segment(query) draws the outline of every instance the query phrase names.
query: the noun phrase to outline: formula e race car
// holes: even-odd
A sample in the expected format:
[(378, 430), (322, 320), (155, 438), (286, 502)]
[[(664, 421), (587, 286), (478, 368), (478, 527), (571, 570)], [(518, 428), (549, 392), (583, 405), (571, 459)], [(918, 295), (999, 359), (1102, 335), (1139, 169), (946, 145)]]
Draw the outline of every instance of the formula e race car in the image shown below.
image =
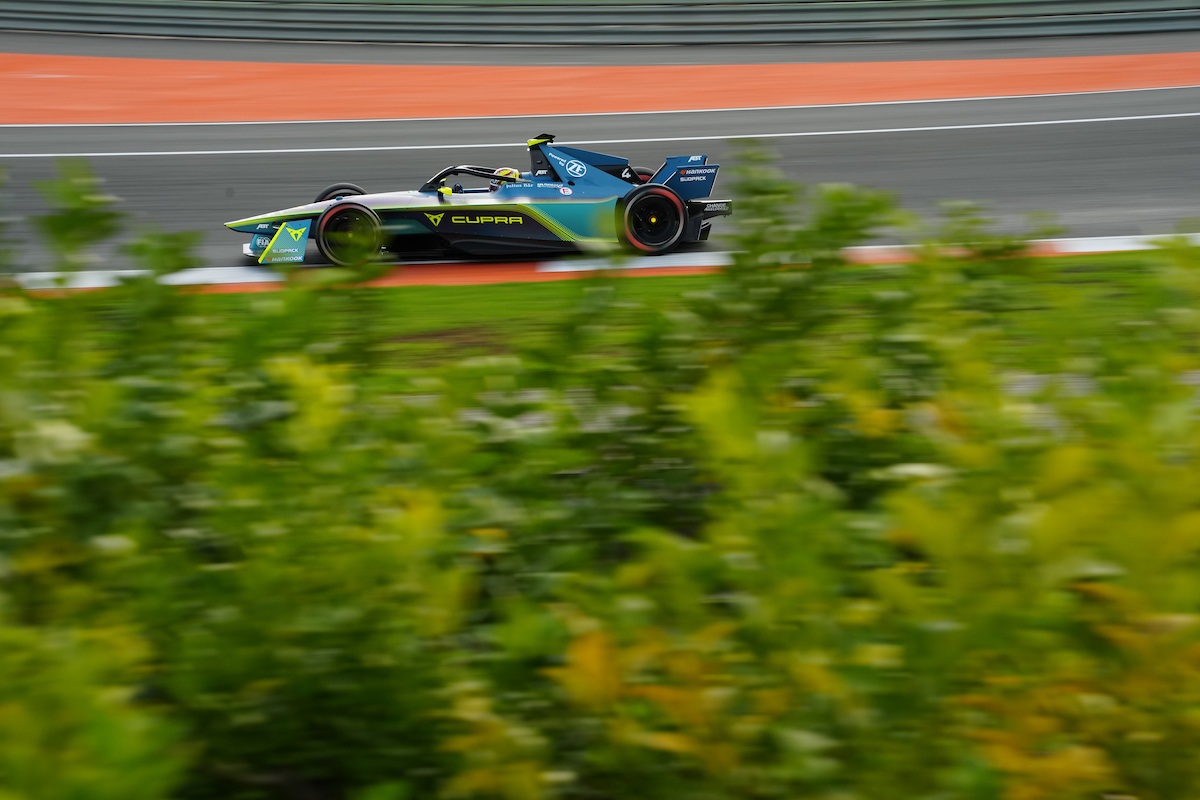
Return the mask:
[[(544, 134), (528, 141), (531, 171), (464, 165), (443, 169), (417, 190), (370, 194), (354, 184), (337, 184), (321, 192), (313, 203), (226, 223), (227, 228), (252, 235), (242, 252), (262, 264), (303, 262), (310, 233), (323, 259), (337, 266), (350, 266), (385, 256), (550, 254), (585, 249), (591, 244), (622, 243), (645, 254), (667, 253), (682, 243), (707, 239), (714, 218), (732, 214), (732, 201), (709, 198), (719, 166), (707, 164), (707, 155), (672, 156), (656, 171), (631, 167), (627, 159), (554, 144), (554, 135)], [(463, 182), (483, 184), (464, 189)]]

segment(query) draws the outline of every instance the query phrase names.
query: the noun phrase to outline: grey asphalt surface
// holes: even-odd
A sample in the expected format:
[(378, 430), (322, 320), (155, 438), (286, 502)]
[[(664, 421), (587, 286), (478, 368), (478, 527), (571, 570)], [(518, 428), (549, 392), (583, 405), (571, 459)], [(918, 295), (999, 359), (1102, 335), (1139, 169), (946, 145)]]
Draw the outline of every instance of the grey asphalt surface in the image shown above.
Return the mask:
[[(786, 176), (806, 183), (847, 182), (893, 190), (907, 208), (929, 215), (939, 200), (968, 199), (982, 202), (1007, 229), (1019, 228), (1027, 211), (1051, 211), (1074, 237), (1170, 232), (1180, 219), (1200, 217), (1200, 116), (1027, 125), (1040, 122), (1197, 113), (1200, 109), (1200, 88), (1052, 97), (693, 113), (293, 124), (87, 127), (0, 127), (0, 166), (10, 174), (2, 213), (12, 216), (38, 213), (43, 206), (31, 182), (53, 177), (53, 157), (14, 158), (27, 154), (137, 153), (141, 155), (93, 156), (89, 160), (136, 225), (205, 232), (199, 253), (209, 266), (236, 266), (243, 236), (223, 230), (222, 222), (309, 201), (325, 185), (349, 180), (373, 191), (413, 188), (444, 165), (465, 163), (528, 168), (524, 139), (544, 131), (557, 134), (561, 143), (664, 138), (682, 141), (598, 144), (585, 147), (628, 156), (634, 164), (656, 167), (667, 155), (705, 153), (728, 168), (735, 149), (725, 138), (764, 135)], [(260, 51), (276, 60), (369, 60), (387, 53), (397, 63), (632, 63), (636, 57), (677, 58), (669, 63), (700, 63), (877, 59), (988, 57), (1195, 50), (1200, 37), (1173, 35), (954, 44), (842, 46), (835, 48), (726, 48), (599, 48), (571, 55), (559, 48), (356, 48), (357, 53), (339, 45), (275, 45)], [(75, 52), (92, 55), (125, 55), (248, 60), (248, 43), (0, 34), (1, 52)], [(36, 270), (45, 259), (19, 225), (19, 266)], [(336, 152), (229, 154), (210, 151), (324, 149)], [(1005, 126), (948, 130), (903, 130), (968, 125)], [(418, 149), (361, 151), (361, 147), (401, 147)], [(587, 60), (556, 61), (546, 53)], [(709, 141), (687, 141), (688, 137), (720, 137)], [(147, 155), (164, 150), (189, 154)]]

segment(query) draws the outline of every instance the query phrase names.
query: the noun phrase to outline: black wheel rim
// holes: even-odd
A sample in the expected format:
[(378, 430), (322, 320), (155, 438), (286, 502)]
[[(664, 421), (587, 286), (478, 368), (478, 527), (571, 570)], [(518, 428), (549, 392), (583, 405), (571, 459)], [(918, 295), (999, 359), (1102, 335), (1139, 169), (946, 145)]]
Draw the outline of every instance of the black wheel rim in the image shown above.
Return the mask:
[(649, 195), (637, 200), (629, 210), (628, 217), (630, 234), (640, 243), (648, 247), (658, 247), (670, 244), (677, 235), (680, 217), (677, 207), (669, 198), (658, 195)]
[(334, 212), (327, 220), (323, 229), (323, 238), (325, 245), (326, 255), (337, 264), (356, 264), (368, 260), (378, 251), (378, 230), (374, 219), (360, 209), (348, 208)]

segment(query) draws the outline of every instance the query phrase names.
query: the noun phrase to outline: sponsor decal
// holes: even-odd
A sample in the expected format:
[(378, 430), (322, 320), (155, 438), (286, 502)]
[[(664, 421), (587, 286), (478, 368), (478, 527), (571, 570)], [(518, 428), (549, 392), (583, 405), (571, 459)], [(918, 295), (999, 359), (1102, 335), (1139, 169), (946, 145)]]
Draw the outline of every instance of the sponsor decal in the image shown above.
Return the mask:
[(564, 186), (559, 189), (560, 193), (564, 195), (571, 195), (574, 191), (569, 187)]
[(544, 169), (535, 171), (535, 177), (549, 176), (549, 171)]
[(715, 211), (725, 211), (729, 210), (729, 205), (726, 203), (707, 203), (704, 208), (704, 212)]
[(587, 165), (578, 160), (572, 160), (566, 163), (565, 168), (568, 174), (574, 177), (581, 177), (587, 173)]
[(524, 219), (520, 216), (452, 216), (451, 221), (457, 224), (523, 224)]
[(432, 223), (436, 226), (440, 225), (440, 223), (444, 215), (444, 212), (437, 214), (432, 214), (426, 213), (425, 216), (427, 216)]
[(700, 181), (710, 180), (708, 176), (713, 175), (717, 172), (718, 167), (703, 167), (705, 168), (682, 169), (677, 172), (679, 182)]
[(689, 163), (700, 162), (703, 160), (703, 156), (699, 155), (694, 155), (689, 158)]
[(256, 226), (256, 230), (266, 230), (271, 228), (270, 223), (261, 223)]
[(270, 245), (271, 237), (266, 236), (256, 235), (251, 248), (258, 249), (264, 249)]
[[(266, 242), (258, 261), (264, 264), (283, 262), (299, 262), (304, 260), (305, 246), (313, 220), (293, 220), (277, 226), (277, 230), (271, 238), (265, 235), (253, 237), (255, 244)], [(289, 243), (292, 247), (283, 247)]]

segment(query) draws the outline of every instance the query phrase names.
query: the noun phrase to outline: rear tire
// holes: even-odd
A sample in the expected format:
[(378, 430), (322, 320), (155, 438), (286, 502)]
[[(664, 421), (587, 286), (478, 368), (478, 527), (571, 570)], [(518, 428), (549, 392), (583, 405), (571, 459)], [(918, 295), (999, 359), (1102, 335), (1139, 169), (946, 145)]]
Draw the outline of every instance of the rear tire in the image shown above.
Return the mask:
[(368, 208), (355, 203), (346, 202), (336, 204), (327, 209), (317, 221), (315, 237), (319, 251), (328, 262), (337, 266), (346, 267), (361, 265), (378, 257), (382, 243), (382, 227), (378, 216)]
[(637, 175), (639, 184), (646, 184), (652, 179), (655, 174), (654, 170), (644, 167), (634, 167), (632, 171)]
[(357, 185), (349, 183), (338, 183), (328, 187), (318, 194), (316, 199), (312, 202), (317, 203), (342, 197), (357, 196), (366, 194), (365, 190), (361, 187)]
[(674, 191), (662, 185), (648, 184), (634, 189), (619, 208), (618, 227), (625, 242), (638, 251), (654, 255), (667, 253), (677, 246), (686, 227), (687, 215), (685, 204)]

